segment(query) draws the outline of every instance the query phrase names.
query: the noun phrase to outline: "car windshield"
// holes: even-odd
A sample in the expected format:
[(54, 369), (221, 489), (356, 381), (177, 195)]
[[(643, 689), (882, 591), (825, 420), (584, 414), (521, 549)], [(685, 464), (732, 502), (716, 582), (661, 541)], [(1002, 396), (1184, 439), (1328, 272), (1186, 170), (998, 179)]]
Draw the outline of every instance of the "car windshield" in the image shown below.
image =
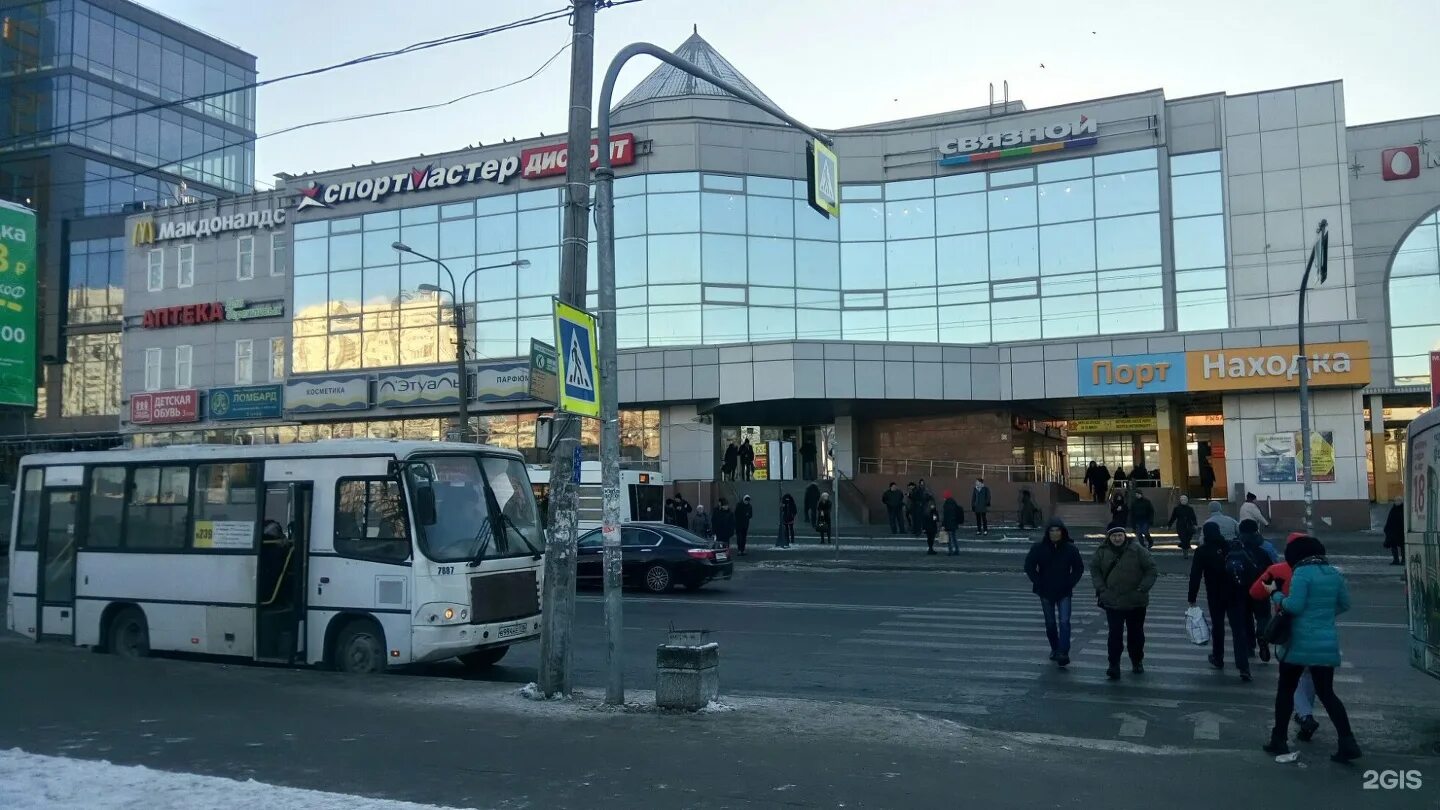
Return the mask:
[[(533, 495), (522, 462), (508, 458), (457, 455), (424, 457), (410, 463), (408, 477), (413, 492), (428, 489), (433, 493), (434, 513), (432, 522), (419, 521), (419, 544), (424, 554), (435, 562), (454, 562), (532, 555), (541, 547), (539, 523)], [(487, 479), (494, 499), (500, 526), (492, 523), (490, 509), (484, 496)]]

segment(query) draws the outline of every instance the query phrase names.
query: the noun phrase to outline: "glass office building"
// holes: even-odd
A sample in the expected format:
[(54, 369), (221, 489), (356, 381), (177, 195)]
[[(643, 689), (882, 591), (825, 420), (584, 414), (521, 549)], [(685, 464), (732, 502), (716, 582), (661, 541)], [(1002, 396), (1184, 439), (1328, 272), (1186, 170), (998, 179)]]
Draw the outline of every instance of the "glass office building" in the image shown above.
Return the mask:
[(254, 189), (255, 56), (128, 0), (47, 0), (6, 4), (0, 11), (0, 160), (0, 196), (38, 211), (41, 291), (36, 412), (0, 416), (0, 479), (16, 455), (32, 448), (100, 447), (115, 443), (120, 404), (120, 315), (125, 293), (123, 255), (129, 236), (122, 231), (126, 212), (214, 199)]

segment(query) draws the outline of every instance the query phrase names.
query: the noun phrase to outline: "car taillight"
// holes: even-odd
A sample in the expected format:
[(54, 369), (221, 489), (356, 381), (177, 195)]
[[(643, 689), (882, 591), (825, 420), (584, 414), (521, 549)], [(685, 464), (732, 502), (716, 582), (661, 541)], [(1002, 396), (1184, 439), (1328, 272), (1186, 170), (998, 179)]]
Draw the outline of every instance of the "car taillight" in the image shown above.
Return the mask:
[(714, 550), (700, 549), (689, 549), (688, 552), (689, 556), (700, 559), (714, 560), (716, 553)]

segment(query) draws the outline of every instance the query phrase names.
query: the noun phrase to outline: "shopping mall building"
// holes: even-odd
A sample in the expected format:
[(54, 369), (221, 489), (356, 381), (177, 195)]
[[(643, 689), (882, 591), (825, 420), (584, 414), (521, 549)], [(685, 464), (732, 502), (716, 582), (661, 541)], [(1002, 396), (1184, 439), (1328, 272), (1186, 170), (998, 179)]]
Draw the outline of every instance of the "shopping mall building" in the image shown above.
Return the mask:
[[(1306, 321), (1317, 458), (1318, 515), (1336, 528), (1366, 525), (1371, 501), (1397, 495), (1403, 425), (1429, 402), (1429, 351), (1440, 347), (1440, 147), (1440, 117), (1347, 128), (1343, 83), (1172, 99), (1159, 89), (1035, 110), (1014, 102), (833, 131), (842, 177), (842, 215), (827, 219), (806, 204), (805, 137), (765, 114), (662, 65), (614, 108), (619, 385), (626, 459), (657, 464), (669, 481), (715, 481), (730, 439), (789, 441), (788, 460), (768, 459), (772, 478), (835, 474), (853, 480), (868, 498), (892, 478), (930, 477), (963, 486), (983, 464), (1001, 499), (1014, 500), (1013, 483), (1080, 490), (1087, 462), (1157, 471), (1162, 485), (1197, 494), (1213, 469), (1215, 497), (1254, 491), (1283, 523), (1299, 515), (1297, 290), (1319, 224), (1329, 223), (1328, 279), (1312, 280)], [(448, 265), (466, 308), (472, 438), (533, 450), (536, 419), (549, 407), (527, 397), (529, 341), (550, 341), (560, 255), (564, 136), (523, 140), (283, 178), (278, 192), (132, 216), (126, 272), (122, 429), (136, 440), (289, 441), (356, 435), (440, 438), (454, 431), (454, 340), (447, 299), (422, 288), (453, 283), (434, 263), (392, 249), (397, 240)], [(696, 34), (678, 53), (763, 96), (762, 92)]]

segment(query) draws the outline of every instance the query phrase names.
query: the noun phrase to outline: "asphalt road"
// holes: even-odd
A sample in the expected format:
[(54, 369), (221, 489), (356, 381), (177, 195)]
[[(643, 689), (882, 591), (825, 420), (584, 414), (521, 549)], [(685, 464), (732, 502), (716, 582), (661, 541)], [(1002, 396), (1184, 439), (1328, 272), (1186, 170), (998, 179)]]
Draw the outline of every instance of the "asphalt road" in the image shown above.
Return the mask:
[[(0, 752), (8, 748), (362, 795), (467, 807), (956, 807), (958, 787), (975, 807), (1167, 807), (1196, 810), (1263, 799), (1266, 807), (1434, 807), (1440, 772), (1440, 685), (1405, 666), (1399, 578), (1357, 577), (1352, 584), (1355, 607), (1341, 628), (1347, 660), (1339, 685), (1368, 756), (1353, 768), (1327, 762), (1334, 733), (1327, 723), (1297, 765), (1278, 766), (1260, 751), (1273, 694), (1273, 667), (1256, 667), (1256, 683), (1242, 684), (1231, 670), (1216, 674), (1182, 636), (1183, 580), (1166, 575), (1157, 586), (1146, 675), (1104, 681), (1103, 620), (1093, 608), (1077, 604), (1074, 663), (1067, 673), (1050, 665), (1038, 608), (1019, 574), (765, 570), (745, 563), (734, 581), (696, 593), (626, 597), (628, 681), (635, 690), (653, 688), (653, 651), (671, 629), (709, 629), (721, 648), (721, 690), (736, 712), (696, 717), (588, 710), (576, 704), (530, 704), (515, 697), (515, 685), (534, 680), (537, 646), (522, 647), (476, 683), (455, 666), (435, 665), (377, 678), (187, 658), (127, 662), (74, 648), (0, 637)], [(603, 684), (600, 594), (581, 594), (575, 681), (581, 687)], [(1421, 770), (1423, 791), (1364, 791), (1367, 770)]]

